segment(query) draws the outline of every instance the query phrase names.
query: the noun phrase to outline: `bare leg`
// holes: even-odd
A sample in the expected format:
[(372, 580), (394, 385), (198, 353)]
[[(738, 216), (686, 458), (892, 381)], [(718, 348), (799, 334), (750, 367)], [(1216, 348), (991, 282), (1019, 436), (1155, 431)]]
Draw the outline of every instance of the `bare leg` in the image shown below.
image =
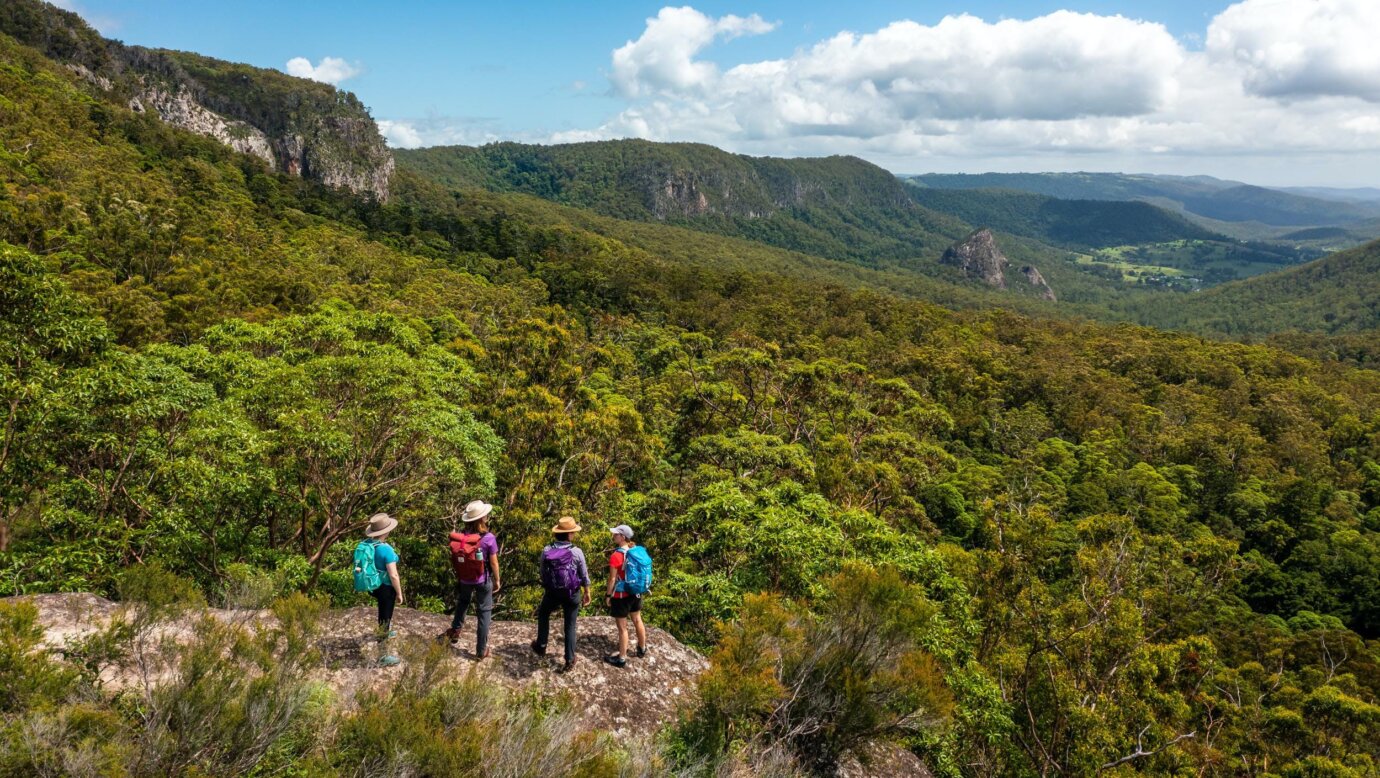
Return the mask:
[(626, 659), (628, 651), (629, 637), (628, 622), (627, 618), (615, 618), (619, 634), (619, 645), (618, 656)]
[[(647, 643), (646, 636), (646, 631), (640, 611), (631, 613), (632, 619), (635, 627), (637, 643), (638, 648), (645, 649)], [(627, 634), (625, 626), (622, 633), (622, 649), (626, 653), (627, 645)]]

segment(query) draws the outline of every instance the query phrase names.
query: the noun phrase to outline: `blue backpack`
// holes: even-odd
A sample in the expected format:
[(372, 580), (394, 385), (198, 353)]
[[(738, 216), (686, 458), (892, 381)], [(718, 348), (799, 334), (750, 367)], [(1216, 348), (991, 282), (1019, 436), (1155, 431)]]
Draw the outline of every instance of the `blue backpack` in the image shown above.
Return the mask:
[(376, 549), (379, 541), (372, 539), (366, 539), (356, 546), (353, 556), (353, 569), (354, 589), (358, 592), (371, 592), (380, 587), (384, 582), (383, 573), (378, 569), (376, 561)]
[(652, 568), (652, 558), (643, 546), (632, 546), (624, 550), (624, 580), (617, 582), (616, 590), (640, 597), (648, 593), (652, 584), (653, 577)]
[(564, 593), (572, 601), (582, 586), (576, 561), (571, 547), (549, 546), (543, 552), (541, 563), (541, 582), (546, 589)]

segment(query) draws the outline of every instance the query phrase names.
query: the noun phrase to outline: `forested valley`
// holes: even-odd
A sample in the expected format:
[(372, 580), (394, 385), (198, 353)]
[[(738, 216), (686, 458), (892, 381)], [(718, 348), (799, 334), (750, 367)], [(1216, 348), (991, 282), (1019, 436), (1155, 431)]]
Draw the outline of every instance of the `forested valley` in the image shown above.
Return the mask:
[[(364, 712), (286, 701), (303, 690), (300, 634), (319, 610), (367, 602), (350, 587), (350, 550), (368, 516), (383, 509), (404, 519), (395, 538), (413, 606), (441, 612), (452, 587), (443, 539), (468, 499), (494, 503), (508, 585), (499, 616), (526, 619), (540, 596), (536, 560), (556, 516), (581, 516), (592, 558), (614, 524), (635, 525), (659, 564), (647, 619), (711, 657), (696, 699), (646, 752), (590, 739), (568, 775), (710, 775), (726, 763), (781, 775), (827, 773), (845, 754), (882, 741), (914, 751), (935, 775), (1189, 775), (1375, 776), (1380, 769), (1380, 375), (1338, 355), (1324, 336), (1251, 345), (1194, 334), (1191, 307), (1166, 313), (1181, 331), (1060, 317), (1048, 307), (944, 306), (778, 252), (772, 262), (687, 248), (676, 226), (630, 226), (620, 241), (529, 195), (450, 187), (414, 169), (395, 172), (386, 202), (288, 174), (108, 98), (93, 80), (3, 33), (0, 40), (0, 596), (82, 591), (170, 608), (231, 601), (248, 590), (278, 612), (282, 630), (256, 643), (209, 628), (183, 661), (245, 669), (252, 683), (213, 672), (174, 698), (102, 695), (99, 670), (128, 634), (49, 656), (31, 606), (0, 602), (0, 775), (352, 775), (386, 726), (409, 731), (412, 775), (482, 774), (472, 736), (500, 719), (477, 701), (461, 716), (439, 691), (409, 686)], [(270, 728), (251, 713), (281, 711)]]

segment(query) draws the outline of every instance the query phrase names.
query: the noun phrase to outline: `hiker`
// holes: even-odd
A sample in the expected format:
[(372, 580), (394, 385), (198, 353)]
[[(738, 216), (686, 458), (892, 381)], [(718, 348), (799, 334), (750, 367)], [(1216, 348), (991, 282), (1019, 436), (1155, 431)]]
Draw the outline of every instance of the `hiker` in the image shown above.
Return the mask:
[(501, 588), (497, 538), (489, 531), (488, 518), (493, 506), (478, 499), (466, 504), (461, 516), (465, 531), (449, 533), (449, 545), (452, 568), (457, 580), (457, 601), (451, 627), (439, 636), (453, 645), (457, 644), (470, 603), (474, 601), (477, 620), (475, 658), (480, 661), (489, 657), (488, 641), (495, 595)]
[(554, 540), (543, 551), (540, 559), (541, 581), (544, 591), (537, 613), (538, 628), (536, 640), (531, 644), (532, 652), (545, 656), (549, 633), (550, 615), (558, 609), (562, 611), (564, 626), (564, 664), (557, 672), (567, 672), (573, 668), (576, 657), (575, 649), (577, 636), (576, 623), (579, 608), (591, 602), (589, 590), (590, 580), (583, 551), (572, 543), (572, 537), (582, 529), (573, 517), (563, 516), (552, 529)]
[[(358, 544), (354, 552), (353, 569), (355, 591), (368, 591), (377, 601), (378, 631), (382, 643), (398, 634), (390, 627), (395, 606), (403, 604), (403, 593), (397, 569), (399, 558), (396, 552), (385, 540), (391, 531), (398, 525), (398, 521), (386, 513), (378, 513), (370, 518), (365, 534), (365, 539)], [(400, 662), (399, 658), (390, 652), (380, 658), (379, 665), (392, 667)]]
[(617, 654), (604, 657), (607, 663), (620, 668), (626, 666), (629, 644), (628, 621), (630, 617), (636, 630), (636, 656), (640, 658), (646, 655), (646, 632), (641, 613), (643, 595), (649, 590), (651, 582), (651, 558), (644, 548), (633, 543), (633, 530), (627, 525), (618, 525), (610, 530), (616, 547), (609, 559), (610, 574), (605, 602), (616, 622), (619, 634)]

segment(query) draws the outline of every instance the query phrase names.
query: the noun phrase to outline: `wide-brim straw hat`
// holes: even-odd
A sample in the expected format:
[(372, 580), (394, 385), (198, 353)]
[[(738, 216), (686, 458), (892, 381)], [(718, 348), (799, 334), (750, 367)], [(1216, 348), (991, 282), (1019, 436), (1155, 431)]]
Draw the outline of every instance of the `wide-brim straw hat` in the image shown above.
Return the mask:
[(491, 513), (493, 506), (480, 500), (474, 500), (466, 505), (460, 517), (464, 523), (471, 523), (484, 518)]
[(552, 529), (552, 533), (567, 533), (578, 532), (582, 529), (573, 517), (567, 516), (562, 516), (557, 523)]
[(365, 533), (367, 537), (378, 537), (386, 534), (393, 530), (398, 524), (398, 520), (385, 513), (378, 513), (370, 518), (368, 527)]

